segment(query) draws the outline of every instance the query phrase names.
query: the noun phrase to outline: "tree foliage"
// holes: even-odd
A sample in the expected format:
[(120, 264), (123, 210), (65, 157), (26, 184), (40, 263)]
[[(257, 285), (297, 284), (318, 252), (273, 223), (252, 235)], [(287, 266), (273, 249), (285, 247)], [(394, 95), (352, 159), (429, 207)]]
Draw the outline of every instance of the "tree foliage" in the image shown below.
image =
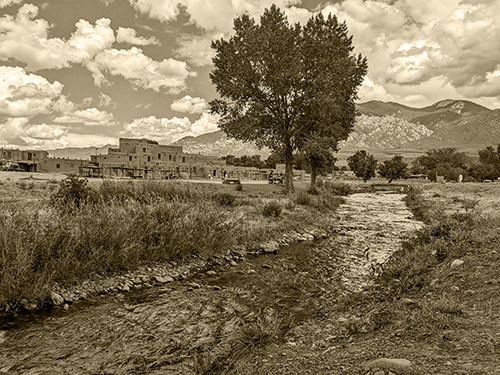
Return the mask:
[(403, 160), (403, 156), (399, 155), (395, 155), (392, 159), (384, 161), (379, 167), (378, 171), (381, 176), (387, 179), (390, 184), (394, 180), (400, 179), (406, 177), (408, 173), (408, 164)]
[(469, 173), (476, 179), (481, 181), (491, 179), (497, 179), (500, 175), (500, 143), (495, 151), (494, 147), (489, 146), (485, 149), (478, 152), (479, 158), (479, 163), (474, 165), (469, 168)]
[(375, 177), (378, 163), (376, 159), (372, 155), (368, 153), (364, 150), (358, 150), (355, 154), (347, 158), (349, 168), (353, 171), (356, 177), (362, 178), (364, 182), (368, 181), (370, 178)]
[(426, 174), (430, 180), (436, 180), (436, 175), (444, 176), (445, 179), (452, 180), (456, 180), (460, 174), (464, 175), (467, 171), (470, 160), (468, 156), (465, 153), (459, 152), (454, 148), (444, 148), (440, 149), (433, 149), (426, 152), (426, 154), (415, 159), (413, 169), (419, 173)]
[(258, 147), (268, 147), (275, 153), (284, 156), (286, 167), (286, 187), (288, 192), (293, 191), (292, 172), (293, 152), (316, 149), (318, 144), (325, 150), (335, 151), (338, 141), (346, 139), (353, 126), (355, 114), (354, 101), (357, 97), (357, 90), (367, 72), (367, 58), (352, 55), (353, 45), (345, 23), (339, 23), (334, 14), (325, 18), (321, 13), (310, 18), (306, 25), (290, 25), (284, 13), (274, 5), (266, 9), (260, 19), (260, 24), (245, 14), (234, 20), (235, 35), (227, 40), (222, 39), (211, 42), (216, 54), (213, 60), (214, 70), (209, 75), (221, 98), (210, 102), (211, 113), (220, 114), (219, 126), (227, 135), (239, 140), (255, 142)]

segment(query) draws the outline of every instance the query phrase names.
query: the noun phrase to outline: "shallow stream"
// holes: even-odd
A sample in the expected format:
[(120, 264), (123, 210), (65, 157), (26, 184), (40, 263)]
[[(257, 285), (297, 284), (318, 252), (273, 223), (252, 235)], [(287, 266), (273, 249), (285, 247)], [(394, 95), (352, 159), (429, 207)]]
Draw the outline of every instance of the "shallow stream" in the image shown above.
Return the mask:
[(400, 238), (419, 227), (420, 223), (412, 219), (399, 194), (364, 193), (349, 196), (337, 212), (337, 220), (332, 224), (338, 233), (324, 240), (295, 243), (280, 249), (278, 253), (249, 257), (234, 266), (226, 265), (200, 272), (184, 280), (170, 283), (163, 286), (122, 293), (91, 297), (86, 301), (75, 303), (67, 312), (61, 309), (45, 312), (8, 322), (0, 322), (0, 373), (33, 375), (50, 374), (195, 374), (197, 367), (197, 356), (206, 356), (207, 352), (221, 352), (242, 326), (274, 327), (271, 322), (282, 319), (281, 326), (290, 328), (312, 317), (327, 313), (339, 295), (358, 290), (370, 282), (372, 264), (382, 262), (400, 246)]

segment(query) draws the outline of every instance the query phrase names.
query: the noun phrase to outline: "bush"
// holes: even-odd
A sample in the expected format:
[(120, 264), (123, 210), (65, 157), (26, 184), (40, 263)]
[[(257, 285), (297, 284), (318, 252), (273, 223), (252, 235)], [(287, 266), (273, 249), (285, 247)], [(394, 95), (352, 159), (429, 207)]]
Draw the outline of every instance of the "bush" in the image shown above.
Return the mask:
[(236, 191), (242, 191), (243, 189), (243, 185), (241, 184), (237, 184), (235, 188)]
[(219, 193), (215, 195), (214, 194), (214, 198), (219, 205), (222, 206), (230, 206), (230, 207), (235, 205), (236, 197), (229, 193)]
[(83, 203), (84, 204), (91, 202), (93, 197), (92, 190), (88, 185), (88, 181), (85, 179), (80, 179), (75, 175), (70, 175), (65, 179), (60, 182), (60, 186), (58, 191), (51, 197), (51, 202), (55, 204), (61, 204), (64, 206), (80, 207)]
[(320, 193), (318, 189), (314, 186), (309, 186), (307, 190), (307, 193), (311, 195), (319, 195)]
[(299, 193), (296, 198), (295, 201), (296, 204), (300, 205), (307, 206), (311, 204), (311, 197), (305, 193)]
[(264, 205), (263, 210), (263, 216), (266, 217), (276, 217), (276, 218), (280, 216), (282, 212), (282, 208), (280, 204), (276, 201), (272, 201)]
[(352, 189), (351, 185), (345, 183), (339, 182), (325, 182), (322, 188), (325, 192), (329, 192), (330, 194), (342, 196), (346, 196), (352, 193)]

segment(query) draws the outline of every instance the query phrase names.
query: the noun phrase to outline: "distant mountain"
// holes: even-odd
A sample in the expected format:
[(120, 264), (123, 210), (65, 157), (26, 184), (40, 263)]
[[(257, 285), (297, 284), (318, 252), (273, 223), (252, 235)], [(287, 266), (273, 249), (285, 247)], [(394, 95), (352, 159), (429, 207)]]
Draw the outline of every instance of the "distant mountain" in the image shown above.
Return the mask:
[[(434, 148), (454, 147), (460, 150), (479, 150), (489, 146), (497, 146), (500, 142), (500, 109), (492, 110), (470, 101), (447, 99), (423, 108), (415, 108), (392, 102), (372, 101), (358, 104), (357, 108), (360, 114), (356, 119), (354, 129), (347, 140), (340, 144), (341, 151), (350, 151), (358, 149), (377, 151), (386, 151), (402, 149), (423, 151)], [(238, 157), (244, 155), (260, 155), (264, 161), (271, 154), (269, 149), (259, 150), (254, 144), (241, 142), (228, 138), (221, 130), (194, 137), (185, 137), (172, 144), (182, 146), (185, 153), (220, 156), (233, 155)], [(95, 147), (82, 148), (69, 148), (49, 151), (49, 156), (89, 159), (91, 155), (96, 153)], [(98, 153), (106, 154), (108, 149), (115, 146), (107, 145), (97, 149)]]
[(51, 150), (47, 150), (49, 157), (65, 158), (86, 160), (90, 160), (90, 156), (98, 154), (101, 155), (108, 154), (109, 148), (117, 148), (117, 145), (107, 145), (100, 147), (92, 147), (80, 148), (72, 147), (68, 148)]
[(204, 134), (196, 137), (185, 137), (173, 143), (173, 145), (182, 146), (185, 153), (196, 154), (220, 156), (233, 155), (237, 157), (240, 157), (244, 155), (261, 155), (261, 159), (263, 160), (267, 159), (270, 154), (270, 149), (264, 148), (259, 150), (253, 143), (242, 142), (229, 138), (221, 131), (218, 131), (210, 133)]
[[(454, 147), (460, 149), (479, 149), (500, 143), (500, 110), (492, 110), (470, 101), (446, 99), (424, 108), (414, 108), (391, 102), (372, 101), (356, 105), (362, 115), (358, 117), (355, 129), (345, 147), (352, 147), (363, 140), (365, 148), (379, 150), (392, 146), (392, 148), (410, 148), (425, 150), (433, 148)], [(388, 127), (388, 123), (394, 125)], [(384, 138), (387, 142), (381, 142)]]

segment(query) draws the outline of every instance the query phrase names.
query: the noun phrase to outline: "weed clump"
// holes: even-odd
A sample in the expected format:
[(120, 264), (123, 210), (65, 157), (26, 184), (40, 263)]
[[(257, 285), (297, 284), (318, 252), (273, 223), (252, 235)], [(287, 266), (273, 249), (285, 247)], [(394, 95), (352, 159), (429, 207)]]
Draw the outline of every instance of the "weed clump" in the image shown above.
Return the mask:
[(299, 193), (296, 198), (295, 201), (296, 204), (299, 205), (307, 206), (311, 205), (312, 198), (307, 194), (305, 193)]
[(233, 195), (229, 193), (219, 193), (215, 195), (214, 194), (214, 198), (217, 203), (221, 206), (227, 206), (231, 207), (235, 205), (236, 201), (236, 197)]
[(276, 218), (280, 216), (282, 212), (282, 208), (280, 204), (275, 201), (271, 201), (273, 202), (266, 203), (263, 208), (262, 212), (264, 217), (274, 217)]
[(92, 201), (92, 190), (88, 184), (88, 180), (84, 179), (80, 179), (75, 175), (70, 175), (59, 183), (59, 189), (51, 198), (51, 202), (56, 205), (59, 204), (65, 207), (71, 206), (78, 208), (83, 205)]

